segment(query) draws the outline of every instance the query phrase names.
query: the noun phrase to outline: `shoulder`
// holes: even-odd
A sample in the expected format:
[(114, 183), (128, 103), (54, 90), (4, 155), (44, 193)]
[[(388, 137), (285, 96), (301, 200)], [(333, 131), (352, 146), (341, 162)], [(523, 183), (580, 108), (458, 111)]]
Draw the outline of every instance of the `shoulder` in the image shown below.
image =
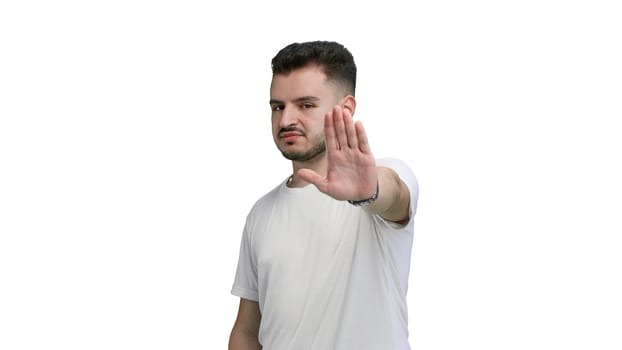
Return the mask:
[(395, 171), (406, 184), (410, 187), (418, 187), (418, 182), (416, 177), (410, 166), (402, 160), (397, 158), (377, 158), (376, 161), (377, 166), (386, 167), (391, 169)]
[(401, 159), (395, 158), (377, 158), (376, 161), (376, 165), (379, 166), (389, 168), (393, 170), (397, 173), (400, 178), (408, 188), (410, 193), (412, 206), (416, 211), (416, 206), (419, 194), (419, 184), (417, 179), (413, 171), (409, 165)]
[(278, 196), (281, 188), (283, 184), (281, 183), (268, 192), (266, 193), (262, 196), (256, 201), (251, 209), (251, 212), (258, 210), (261, 208), (274, 202)]
[(266, 211), (271, 209), (278, 200), (279, 197), (284, 188), (286, 180), (280, 183), (271, 190), (263, 195), (258, 199), (256, 201), (251, 208), (247, 219), (258, 215), (262, 215), (266, 213)]

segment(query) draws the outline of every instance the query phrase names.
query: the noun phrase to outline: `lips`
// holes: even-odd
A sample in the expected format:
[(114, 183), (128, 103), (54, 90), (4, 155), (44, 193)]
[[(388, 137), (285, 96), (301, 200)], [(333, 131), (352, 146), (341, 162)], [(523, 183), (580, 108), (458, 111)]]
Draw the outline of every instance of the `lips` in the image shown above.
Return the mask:
[(298, 132), (282, 132), (279, 134), (279, 138), (284, 139), (292, 139), (296, 137), (302, 136), (302, 133)]

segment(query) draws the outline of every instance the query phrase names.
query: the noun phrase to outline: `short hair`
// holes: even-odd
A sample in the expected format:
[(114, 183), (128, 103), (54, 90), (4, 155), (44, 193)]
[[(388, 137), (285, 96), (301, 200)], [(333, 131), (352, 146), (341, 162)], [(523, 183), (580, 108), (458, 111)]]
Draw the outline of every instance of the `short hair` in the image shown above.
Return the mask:
[(329, 41), (313, 41), (301, 43), (293, 43), (281, 49), (273, 59), (271, 63), (273, 75), (280, 74), (288, 74), (293, 71), (302, 68), (315, 64), (321, 68), (329, 81), (333, 81), (342, 85), (345, 89), (347, 93), (354, 96), (356, 84), (356, 77), (357, 69), (351, 52), (340, 43)]

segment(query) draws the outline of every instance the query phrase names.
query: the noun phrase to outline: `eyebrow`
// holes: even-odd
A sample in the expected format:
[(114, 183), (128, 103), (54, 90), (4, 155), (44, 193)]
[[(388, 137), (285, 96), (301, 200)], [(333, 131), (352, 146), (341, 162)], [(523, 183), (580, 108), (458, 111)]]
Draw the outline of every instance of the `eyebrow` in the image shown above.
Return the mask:
[[(321, 99), (320, 98), (313, 96), (301, 96), (303, 97), (299, 97), (293, 100), (294, 103), (308, 102), (311, 101), (318, 101)], [(284, 104), (284, 102), (280, 100), (274, 99), (270, 99), (269, 103), (271, 104), (269, 105), (278, 104)]]

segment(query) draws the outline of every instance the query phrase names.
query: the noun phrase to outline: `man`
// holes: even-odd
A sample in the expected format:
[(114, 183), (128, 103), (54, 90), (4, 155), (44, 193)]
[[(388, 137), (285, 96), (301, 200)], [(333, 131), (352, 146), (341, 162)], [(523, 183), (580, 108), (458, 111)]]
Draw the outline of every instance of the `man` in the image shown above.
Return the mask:
[(356, 67), (351, 53), (339, 43), (317, 41), (287, 45), (272, 60), (273, 75), (270, 90), (273, 141), (286, 159), (292, 160), (293, 173), (254, 205), (248, 216), (242, 237), (238, 267), (232, 291), (240, 300), (238, 314), (230, 336), (229, 350), (265, 349), (270, 350), (409, 350), (406, 297), (418, 188), (415, 176), (403, 162), (395, 159), (374, 159), (363, 125), (352, 120), (356, 105), (355, 97)]

